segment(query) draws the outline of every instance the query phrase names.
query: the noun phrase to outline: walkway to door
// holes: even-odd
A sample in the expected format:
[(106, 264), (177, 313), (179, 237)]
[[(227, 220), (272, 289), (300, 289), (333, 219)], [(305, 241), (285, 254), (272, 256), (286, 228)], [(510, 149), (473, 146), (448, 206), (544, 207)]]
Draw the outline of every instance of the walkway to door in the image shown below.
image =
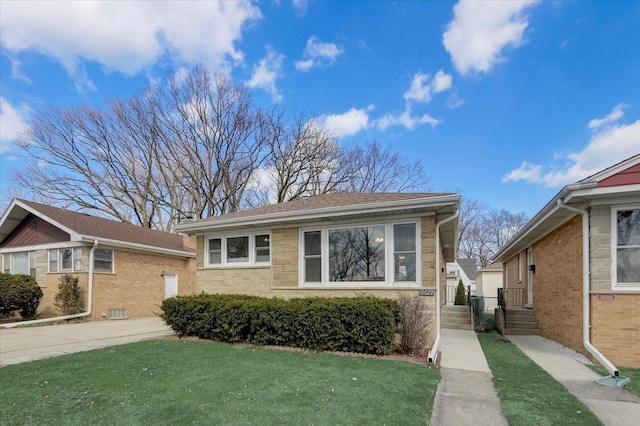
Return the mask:
[(441, 356), (441, 380), (437, 388), (433, 411), (430, 424), (439, 426), (446, 425), (462, 425), (471, 424), (479, 426), (508, 425), (507, 421), (501, 411), (499, 399), (493, 387), (492, 380), (492, 375), (481, 347), (474, 331), (470, 330), (450, 329), (442, 329), (440, 346)]

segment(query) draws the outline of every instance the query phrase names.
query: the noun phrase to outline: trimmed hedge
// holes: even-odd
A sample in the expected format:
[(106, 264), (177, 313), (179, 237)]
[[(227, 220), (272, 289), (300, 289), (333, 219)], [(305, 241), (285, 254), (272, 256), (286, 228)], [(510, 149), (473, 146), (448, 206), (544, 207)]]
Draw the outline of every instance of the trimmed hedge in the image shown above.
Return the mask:
[(35, 317), (37, 309), (43, 294), (35, 279), (28, 275), (22, 275), (0, 274), (0, 315), (5, 316), (12, 316), (16, 310), (23, 319), (31, 319)]
[(201, 294), (194, 296), (180, 296), (164, 300), (161, 306), (163, 313), (161, 317), (176, 333), (179, 337), (190, 336), (226, 342), (243, 342), (255, 344), (300, 347), (316, 350), (322, 350), (382, 354), (392, 353), (394, 347), (393, 340), (398, 328), (399, 308), (395, 300), (363, 296), (352, 298), (302, 298), (289, 300), (240, 295)]

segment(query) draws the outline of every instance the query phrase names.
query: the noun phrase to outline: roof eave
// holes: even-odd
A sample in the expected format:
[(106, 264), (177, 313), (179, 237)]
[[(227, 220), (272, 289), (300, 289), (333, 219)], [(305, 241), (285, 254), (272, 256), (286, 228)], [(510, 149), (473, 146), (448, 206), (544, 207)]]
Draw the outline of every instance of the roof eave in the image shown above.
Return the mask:
[(136, 243), (125, 242), (118, 240), (108, 239), (101, 237), (97, 237), (86, 235), (82, 235), (82, 242), (92, 243), (97, 240), (99, 244), (103, 244), (115, 248), (135, 249), (133, 250), (148, 252), (156, 254), (162, 254), (174, 256), (195, 258), (197, 253), (188, 251), (164, 248)]
[(453, 194), (423, 197), (401, 200), (333, 207), (329, 207), (289, 212), (281, 212), (239, 217), (240, 218), (218, 219), (211, 221), (201, 221), (178, 225), (174, 229), (181, 232), (199, 233), (226, 228), (239, 227), (245, 225), (258, 225), (275, 224), (287, 222), (302, 222), (337, 216), (390, 212), (410, 208), (422, 208), (426, 209), (451, 205), (459, 207), (460, 196)]

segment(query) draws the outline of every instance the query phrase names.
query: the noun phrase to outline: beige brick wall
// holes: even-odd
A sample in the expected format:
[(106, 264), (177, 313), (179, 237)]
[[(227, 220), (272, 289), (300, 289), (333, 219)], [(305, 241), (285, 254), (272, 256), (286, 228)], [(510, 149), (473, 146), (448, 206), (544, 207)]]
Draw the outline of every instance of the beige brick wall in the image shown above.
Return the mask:
[(114, 274), (94, 273), (94, 291), (92, 319), (108, 319), (109, 309), (126, 309), (127, 318), (134, 318), (154, 316), (161, 312), (159, 306), (164, 298), (164, 279), (161, 275), (163, 271), (169, 274), (176, 274), (178, 281), (178, 291), (180, 295), (195, 294), (195, 259), (189, 259), (136, 252), (127, 252), (118, 250), (114, 253), (115, 261)]
[(608, 206), (595, 206), (590, 209), (590, 255), (591, 287), (591, 291), (610, 292), (612, 288), (611, 283), (611, 208)]
[(582, 341), (582, 223), (582, 216), (577, 216), (533, 245), (533, 252), (536, 269), (534, 276), (534, 313), (542, 335), (582, 353), (587, 354)]
[(298, 286), (299, 273), (298, 249), (299, 237), (298, 228), (281, 228), (271, 230), (271, 263), (272, 279), (268, 282), (275, 287), (291, 287)]
[[(421, 230), (421, 248), (422, 252), (421, 259), (421, 271), (422, 287), (435, 288), (436, 284), (436, 272), (435, 268), (436, 260), (436, 252), (438, 256), (442, 256), (441, 250), (436, 251), (435, 230), (435, 226), (436, 216), (427, 216), (421, 218), (420, 224)], [(446, 277), (443, 281), (441, 276), (441, 282), (446, 282)], [(443, 268), (445, 264), (441, 263)]]
[(616, 294), (614, 300), (597, 300), (597, 294), (591, 294), (591, 342), (603, 355), (618, 367), (622, 366), (640, 368), (640, 294)]
[[(160, 276), (162, 272), (178, 275), (178, 290), (181, 295), (193, 294), (195, 290), (195, 260), (171, 256), (166, 256), (116, 250), (114, 254), (115, 262), (114, 274), (94, 272), (92, 319), (108, 319), (109, 309), (126, 309), (128, 318), (155, 316), (160, 311), (158, 307), (164, 298), (164, 278)], [(59, 278), (68, 272), (48, 273), (48, 250), (41, 250), (36, 253), (37, 265), (37, 279), (43, 291), (43, 296), (38, 309), (41, 318), (51, 317), (61, 315), (55, 310), (54, 301), (58, 288)], [(73, 272), (73, 276), (78, 277), (81, 290), (82, 307), (86, 308), (88, 281), (88, 272)], [(83, 247), (83, 270), (88, 271), (90, 247)]]

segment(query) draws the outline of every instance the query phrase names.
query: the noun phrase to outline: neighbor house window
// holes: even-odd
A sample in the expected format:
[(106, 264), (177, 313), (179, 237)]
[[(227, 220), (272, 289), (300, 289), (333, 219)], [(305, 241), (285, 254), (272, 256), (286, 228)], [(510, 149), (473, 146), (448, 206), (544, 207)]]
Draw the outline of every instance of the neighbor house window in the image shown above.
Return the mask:
[(614, 280), (613, 285), (619, 289), (640, 289), (640, 206), (635, 206), (632, 208), (614, 208), (612, 211), (612, 234), (613, 262)]
[(361, 225), (346, 227), (336, 227), (301, 231), (301, 266), (301, 280), (303, 284), (343, 284), (350, 283), (354, 285), (377, 284), (392, 284), (396, 282), (417, 284), (418, 244), (418, 222), (410, 223)]
[(211, 266), (234, 265), (232, 266), (259, 264), (268, 264), (270, 261), (270, 249), (271, 239), (270, 234), (262, 232), (248, 235), (218, 236), (207, 239), (207, 266)]
[(35, 278), (36, 276), (36, 251), (29, 251), (27, 252), (7, 253), (3, 255), (3, 272), (6, 274), (18, 274), (29, 275)]
[(49, 250), (49, 272), (57, 272), (78, 271), (82, 271), (82, 248), (65, 248), (61, 249)]
[(94, 271), (98, 272), (102, 272), (113, 273), (113, 250), (103, 249), (96, 249), (94, 252)]

